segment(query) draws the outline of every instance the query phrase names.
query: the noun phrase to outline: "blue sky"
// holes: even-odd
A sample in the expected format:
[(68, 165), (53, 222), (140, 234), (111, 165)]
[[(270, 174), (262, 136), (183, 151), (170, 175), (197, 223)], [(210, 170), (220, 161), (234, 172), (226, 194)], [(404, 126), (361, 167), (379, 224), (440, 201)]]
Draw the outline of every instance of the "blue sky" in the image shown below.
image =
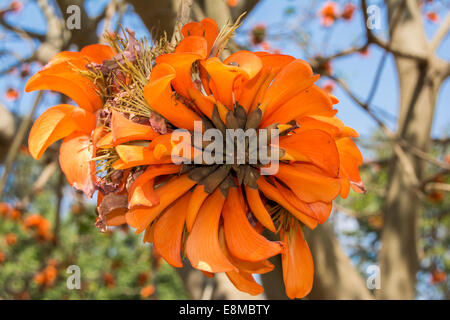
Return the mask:
[[(355, 44), (361, 44), (363, 40), (362, 27), (362, 16), (359, 11), (350, 22), (340, 21), (333, 26), (331, 31), (320, 26), (318, 18), (314, 15), (305, 17), (307, 13), (315, 12), (325, 1), (263, 0), (248, 16), (236, 37), (237, 41), (244, 44), (248, 44), (248, 31), (258, 23), (263, 23), (272, 30), (284, 31), (286, 26), (290, 29), (294, 28), (309, 37), (309, 50), (313, 52), (328, 55)], [(375, 46), (371, 46), (369, 57), (364, 57), (358, 54), (336, 60), (332, 63), (335, 73), (346, 81), (354, 93), (364, 101), (371, 87), (374, 75), (383, 52)], [(386, 122), (390, 128), (395, 129), (396, 114), (399, 102), (397, 78), (393, 58), (389, 57), (386, 62), (376, 94), (373, 100), (374, 105), (385, 112), (379, 114)], [(348, 125), (353, 127), (364, 137), (370, 136), (376, 127), (375, 122), (351, 100), (341, 89), (337, 88), (333, 93), (339, 98), (340, 102), (337, 106), (339, 111), (338, 116)], [(432, 136), (437, 137), (447, 136), (450, 128), (450, 119), (448, 110), (450, 98), (450, 82), (448, 79), (442, 87), (438, 97), (435, 118), (432, 130)], [(28, 0), (25, 9), (21, 13), (8, 15), (7, 19), (22, 27), (27, 28), (40, 32), (45, 32), (46, 28), (45, 19), (38, 7), (33, 1)], [(24, 83), (13, 76), (0, 77), (0, 101), (12, 109), (20, 113), (25, 113), (29, 110), (34, 94), (27, 94), (18, 102), (12, 103), (5, 101), (3, 93), (7, 88), (11, 86), (21, 91)], [(283, 53), (306, 59), (304, 53), (295, 42), (275, 39), (271, 42), (273, 47), (281, 49)], [(32, 47), (28, 44), (1, 37), (0, 50), (7, 48), (21, 55), (28, 55)], [(138, 37), (149, 36), (140, 19), (132, 12), (124, 17), (123, 25), (136, 31)], [(89, 15), (95, 15), (101, 12), (107, 0), (94, 1), (87, 0), (87, 7)], [(448, 36), (439, 48), (438, 55), (446, 60), (450, 60), (450, 40)], [(424, 24), (427, 35), (431, 37), (437, 29), (437, 25), (425, 20)], [(47, 96), (38, 112), (42, 112), (46, 107), (57, 102), (52, 96)], [(387, 26), (385, 19), (385, 12), (382, 11), (383, 18), (382, 27), (378, 34), (383, 37)], [(438, 6), (438, 13), (442, 20), (448, 8)], [(4, 56), (0, 61), (2, 66), (10, 64), (13, 59)], [(8, 5), (8, 0), (0, 0), (0, 9)], [(294, 9), (294, 14), (284, 15), (286, 8)], [(306, 22), (298, 23), (302, 16)], [(39, 67), (35, 66), (34, 71)]]

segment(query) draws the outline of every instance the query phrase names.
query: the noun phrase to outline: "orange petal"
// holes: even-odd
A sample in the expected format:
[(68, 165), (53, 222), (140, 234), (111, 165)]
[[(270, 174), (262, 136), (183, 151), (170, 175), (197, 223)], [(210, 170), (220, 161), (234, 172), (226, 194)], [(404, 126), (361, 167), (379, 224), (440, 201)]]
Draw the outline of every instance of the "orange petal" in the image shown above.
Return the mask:
[(271, 231), (276, 233), (276, 229), (274, 225), (271, 217), (260, 197), (259, 190), (255, 189), (245, 186), (245, 191), (248, 203), (251, 210), (253, 214), (258, 220), (261, 224)]
[(162, 164), (160, 165), (152, 165), (147, 168), (145, 172), (138, 177), (131, 185), (128, 191), (129, 207), (132, 208), (137, 205), (151, 206), (159, 204), (159, 198), (154, 190), (154, 178), (162, 175), (173, 174), (179, 172), (180, 166), (172, 164)]
[(277, 108), (277, 112), (270, 113), (266, 112), (260, 127), (265, 127), (273, 123), (286, 123), (294, 119), (300, 120), (302, 118), (309, 115), (321, 115), (330, 117), (335, 115), (337, 111), (333, 109), (332, 103), (327, 93), (315, 85), (310, 86), (310, 87), (294, 96), (290, 99), (286, 101)]
[(349, 138), (343, 138), (336, 141), (336, 144), (339, 152), (341, 164), (341, 168), (342, 174), (348, 177), (352, 181), (356, 182), (360, 182), (361, 180), (358, 167), (363, 164), (363, 159), (361, 154), (358, 148), (354, 142)]
[(239, 269), (239, 271), (243, 271), (250, 274), (263, 274), (271, 271), (274, 269), (274, 265), (267, 260), (264, 260), (253, 262), (242, 260), (232, 256), (227, 247), (226, 243), (225, 234), (222, 226), (219, 231), (219, 241), (222, 249), (226, 257), (233, 265)]
[(276, 177), (282, 181), (294, 192), (297, 197), (306, 202), (315, 202), (319, 201), (324, 202), (330, 202), (335, 199), (340, 192), (340, 184), (339, 180), (326, 175), (326, 173), (313, 165), (300, 163), (289, 164), (280, 163)]
[(29, 79), (25, 87), (25, 92), (29, 92), (37, 90), (52, 90), (64, 94), (73, 100), (82, 108), (88, 111), (93, 112), (103, 106), (103, 101), (99, 96), (93, 83), (85, 77), (82, 76), (75, 71), (72, 66), (64, 62), (49, 67), (40, 71)]
[(186, 194), (165, 210), (164, 212), (155, 224), (154, 235), (154, 245), (159, 254), (171, 265), (175, 267), (182, 267), (182, 262), (180, 257), (181, 243), (186, 214), (185, 209), (188, 203), (190, 195), (187, 192)]
[(107, 45), (99, 44), (91, 44), (93, 45), (88, 45), (83, 48), (80, 52), (84, 55), (88, 57), (89, 60), (95, 63), (100, 64), (105, 60), (113, 59), (114, 53), (111, 47)]
[(313, 203), (309, 203), (308, 206), (310, 207), (317, 217), (320, 224), (323, 224), (329, 217), (331, 213), (332, 209), (332, 203), (314, 202)]
[(305, 61), (299, 59), (298, 58), (285, 66), (281, 70), (276, 76), (267, 91), (262, 102), (262, 105), (267, 107), (262, 107), (263, 111), (265, 110), (265, 115), (269, 115), (281, 105), (300, 92), (311, 86), (317, 78), (313, 76), (313, 72), (309, 64)]
[(322, 225), (328, 218), (331, 212), (332, 208), (331, 203), (315, 202), (307, 203), (301, 200), (290, 190), (284, 187), (275, 181), (275, 185), (277, 189), (284, 198), (293, 206), (298, 210), (303, 213), (316, 220)]
[(338, 129), (338, 133), (337, 131), (333, 136), (336, 138), (351, 137), (355, 137), (353, 138), (359, 137), (359, 134), (353, 129), (345, 125), (341, 120), (334, 116), (334, 117), (325, 116), (321, 115), (312, 115), (311, 117), (322, 125), (327, 124), (334, 127)]
[(261, 69), (262, 65), (261, 59), (253, 53), (245, 50), (241, 50), (232, 54), (224, 60), (224, 64), (236, 66), (244, 70), (248, 75), (249, 79), (251, 79), (257, 75)]
[(230, 271), (225, 273), (228, 278), (239, 291), (245, 292), (251, 295), (258, 295), (264, 292), (264, 288), (255, 281), (251, 273), (246, 272), (238, 269), (238, 271)]
[[(350, 181), (347, 176), (341, 173), (342, 176), (340, 177), (341, 189), (340, 196), (345, 199), (346, 198), (348, 197), (350, 190)], [(342, 170), (341, 171), (342, 173)]]
[(114, 147), (113, 138), (112, 132), (109, 132), (104, 135), (104, 136), (100, 138), (96, 144), (96, 147), (99, 148), (112, 148)]
[(288, 136), (280, 137), (279, 146), (283, 149), (298, 161), (303, 161), (304, 157), (305, 157), (312, 163), (325, 170), (332, 176), (337, 177), (339, 173), (339, 168), (340, 164), (339, 155), (334, 139), (327, 133), (321, 130), (314, 129), (306, 131), (298, 132), (296, 130)]
[(214, 273), (231, 271), (236, 269), (227, 259), (221, 249), (218, 237), (220, 216), (225, 199), (218, 188), (211, 196), (209, 196), (202, 206), (191, 232), (187, 238), (185, 252), (193, 267), (197, 269)]
[(126, 118), (126, 117), (116, 110), (112, 110), (111, 127), (113, 137), (114, 145), (116, 145), (135, 140), (151, 140), (160, 134), (156, 133), (150, 125), (139, 124)]
[(203, 62), (202, 64), (208, 73), (210, 81), (209, 82), (209, 86), (216, 100), (221, 102), (230, 109), (233, 107), (234, 103), (238, 98), (244, 83), (250, 78), (245, 70), (235, 66), (227, 65), (221, 62), (216, 56)]
[(204, 58), (208, 55), (207, 48), (207, 43), (206, 39), (200, 36), (189, 36), (180, 41), (175, 49), (174, 53), (193, 53), (198, 55), (202, 57), (200, 58)]
[(282, 195), (277, 188), (272, 185), (266, 181), (264, 177), (260, 177), (257, 182), (259, 188), (267, 198), (274, 201), (280, 205), (292, 214), (303, 223), (311, 229), (313, 229), (317, 226), (318, 222), (316, 219), (312, 218), (304, 213), (300, 211), (287, 201)]
[(170, 85), (171, 80), (175, 78), (175, 69), (167, 64), (157, 64), (153, 69), (148, 83), (144, 89), (144, 96), (152, 109), (153, 109), (177, 127), (192, 130), (194, 129), (194, 121), (201, 121), (199, 116), (179, 101), (175, 99)]
[(118, 145), (115, 149), (120, 158), (123, 162), (121, 166), (120, 165), (121, 169), (129, 168), (142, 165), (172, 163), (171, 157), (165, 157), (158, 159), (155, 157), (153, 151), (144, 146), (126, 145)]
[(65, 137), (75, 131), (80, 131), (87, 133), (95, 127), (95, 118), (92, 114), (88, 113), (83, 110), (71, 105), (61, 104), (47, 109), (35, 122), (29, 134), (28, 145), (30, 153), (35, 159), (39, 159), (48, 147), (56, 141)]
[(193, 36), (201, 36), (205, 38), (207, 42), (207, 52), (209, 53), (215, 41), (219, 31), (217, 24), (213, 19), (209, 18), (205, 18), (200, 22), (191, 22), (184, 25), (181, 31), (184, 37)]
[(264, 67), (270, 67), (274, 74), (278, 74), (284, 67), (296, 59), (292, 56), (280, 54), (263, 54), (260, 52), (255, 52), (254, 54), (258, 56), (260, 59)]
[(159, 204), (159, 198), (157, 194), (154, 189), (154, 179), (151, 179), (142, 184), (136, 187), (131, 197), (131, 200), (128, 207), (133, 208), (137, 206), (144, 206), (151, 207)]
[(214, 106), (214, 105), (213, 101), (209, 98), (203, 95), (198, 89), (194, 88), (188, 88), (188, 93), (189, 97), (193, 100), (193, 102), (199, 109), (202, 113), (210, 119), (212, 118), (212, 114)]
[(242, 207), (239, 197), (238, 189), (230, 188), (223, 210), (224, 229), (225, 233), (227, 246), (233, 256), (246, 261), (258, 261), (267, 259), (281, 252), (281, 245), (275, 242), (271, 242), (254, 230), (247, 218), (246, 213)]
[[(325, 122), (317, 119), (318, 116), (310, 115), (306, 115), (308, 116), (300, 116), (296, 118), (297, 123), (298, 121), (299, 126), (300, 127), (296, 129), (296, 132), (306, 131), (314, 129), (319, 129), (326, 132), (330, 135), (335, 138), (336, 137), (340, 134), (340, 129), (336, 126), (330, 123)], [(322, 118), (327, 118), (332, 119), (329, 117), (324, 117)]]
[(66, 137), (61, 145), (59, 159), (61, 169), (65, 175), (69, 184), (79, 190), (84, 192), (86, 196), (91, 197), (95, 190), (92, 178), (95, 171), (95, 163), (91, 160), (90, 137), (82, 133), (74, 133), (67, 137)]
[(239, 103), (247, 111), (252, 110), (261, 102), (265, 92), (275, 76), (279, 73), (282, 68), (294, 60), (296, 59), (291, 56), (276, 54), (270, 54), (258, 52), (254, 53), (259, 57), (263, 66), (257, 76), (256, 76), (246, 83), (239, 97)]
[(149, 208), (136, 207), (127, 212), (126, 216), (127, 222), (130, 226), (137, 229), (136, 233), (142, 232), (153, 220), (157, 216), (172, 203), (182, 196), (185, 193), (196, 183), (189, 179), (185, 173), (184, 175), (171, 179), (170, 181), (155, 189), (155, 191), (160, 200), (159, 204)]
[(314, 270), (314, 266), (312, 257), (307, 243), (304, 239), (302, 231), (299, 225), (296, 224), (295, 227), (287, 232), (281, 230), (281, 238), (283, 242), (287, 244), (283, 252), (282, 257), (283, 277), (287, 296), (292, 299), (297, 298), (303, 298), (311, 291), (313, 282)]
[(106, 215), (106, 222), (107, 226), (117, 226), (122, 225), (126, 223), (126, 217), (125, 219), (126, 209), (124, 208), (118, 208), (120, 209), (116, 209), (110, 212)]
[(206, 199), (209, 195), (209, 194), (204, 191), (204, 186), (202, 185), (197, 185), (191, 195), (190, 198), (189, 202), (187, 206), (186, 221), (186, 225), (188, 232), (191, 232), (193, 226), (196, 219), (198, 213), (202, 205)]
[[(159, 67), (156, 71), (160, 73), (160, 75), (153, 75), (155, 69), (152, 70), (151, 78), (156, 79), (167, 75), (173, 73), (173, 77), (170, 82), (172, 85), (175, 91), (185, 97), (188, 97), (188, 89), (195, 87), (193, 82), (191, 73), (192, 69), (192, 64), (196, 61), (204, 58), (203, 56), (196, 53), (173, 53), (169, 54), (164, 54), (157, 57), (156, 60), (157, 66), (163, 64), (163, 67)], [(164, 66), (165, 64), (170, 65), (173, 69), (165, 70), (169, 68)]]
[(247, 111), (251, 110), (253, 105), (257, 105), (259, 101), (254, 100), (261, 96), (260, 92), (265, 92), (272, 79), (275, 74), (270, 72), (270, 68), (265, 68), (259, 72), (258, 75), (246, 82), (243, 88), (241, 93), (238, 98), (238, 103)]
[(155, 223), (151, 224), (145, 229), (144, 237), (143, 238), (143, 242), (146, 243), (153, 243), (154, 241), (154, 235)]

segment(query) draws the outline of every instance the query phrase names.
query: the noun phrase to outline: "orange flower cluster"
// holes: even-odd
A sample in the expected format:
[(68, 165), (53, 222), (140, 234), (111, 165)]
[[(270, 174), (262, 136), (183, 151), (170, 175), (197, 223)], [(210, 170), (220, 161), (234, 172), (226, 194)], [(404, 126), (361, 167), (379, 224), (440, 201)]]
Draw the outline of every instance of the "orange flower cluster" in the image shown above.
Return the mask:
[(57, 261), (53, 259), (49, 260), (46, 267), (42, 270), (35, 274), (34, 278), (33, 279), (35, 283), (41, 287), (52, 287), (57, 277), (58, 273), (57, 265), (58, 265)]
[(155, 291), (155, 287), (152, 285), (148, 285), (144, 287), (140, 290), (141, 299), (142, 298), (144, 299), (150, 297)]
[[(263, 288), (254, 280), (253, 275), (271, 271), (274, 267), (268, 259), (280, 253), (286, 292), (290, 298), (301, 298), (308, 294), (312, 287), (314, 267), (311, 254), (302, 232), (303, 227), (313, 228), (327, 220), (332, 209), (332, 201), (338, 196), (347, 197), (351, 188), (358, 192), (364, 191), (358, 170), (363, 158), (352, 139), (359, 135), (335, 116), (337, 99), (314, 84), (318, 78), (307, 62), (287, 55), (258, 52), (239, 51), (222, 60), (218, 58), (236, 26), (229, 26), (220, 32), (214, 20), (207, 18), (199, 22), (188, 23), (180, 30), (184, 38), (174, 47), (163, 42), (149, 49), (129, 32), (128, 40), (113, 40), (110, 45), (90, 45), (77, 52), (61, 52), (27, 82), (26, 91), (49, 89), (61, 92), (74, 100), (79, 107), (65, 104), (51, 107), (36, 120), (29, 137), (29, 151), (34, 158), (40, 158), (49, 145), (62, 138), (59, 161), (70, 185), (90, 196), (98, 189), (98, 218), (96, 224), (101, 230), (126, 223), (138, 233), (145, 232), (144, 241), (153, 243), (155, 251), (174, 267), (182, 267), (181, 251), (193, 266), (209, 276), (222, 271), (239, 290), (255, 295), (263, 292)], [(261, 175), (263, 163), (181, 165), (172, 162), (171, 154), (179, 152), (171, 136), (175, 129), (183, 129), (194, 134), (194, 121), (200, 121), (204, 128), (229, 129), (278, 129), (278, 143), (271, 144), (278, 154), (279, 168), (277, 173), (267, 176)], [(279, 241), (270, 241), (260, 233), (265, 229), (279, 235)], [(149, 288), (141, 296), (148, 296)]]
[(4, 218), (8, 218), (17, 221), (19, 221), (21, 217), (21, 215), (20, 211), (14, 208), (8, 204), (6, 203), (0, 203), (0, 216)]
[(116, 283), (115, 277), (112, 273), (108, 272), (104, 272), (102, 276), (104, 282), (107, 287), (107, 288), (111, 288), (115, 287)]
[(320, 20), (321, 25), (325, 27), (329, 27), (334, 24), (335, 21), (341, 18), (348, 21), (352, 19), (356, 9), (355, 5), (351, 3), (347, 3), (344, 8), (341, 12), (339, 12), (338, 3), (331, 1), (327, 1), (321, 8), (318, 13)]
[(33, 214), (25, 218), (24, 223), (24, 227), (28, 230), (32, 230), (35, 232), (35, 236), (38, 240), (43, 241), (50, 241), (54, 238), (50, 229), (50, 222), (42, 216), (38, 214)]
[(11, 246), (17, 243), (17, 238), (16, 234), (12, 233), (8, 233), (7, 235), (6, 233), (4, 240), (5, 238), (5, 243), (7, 246)]

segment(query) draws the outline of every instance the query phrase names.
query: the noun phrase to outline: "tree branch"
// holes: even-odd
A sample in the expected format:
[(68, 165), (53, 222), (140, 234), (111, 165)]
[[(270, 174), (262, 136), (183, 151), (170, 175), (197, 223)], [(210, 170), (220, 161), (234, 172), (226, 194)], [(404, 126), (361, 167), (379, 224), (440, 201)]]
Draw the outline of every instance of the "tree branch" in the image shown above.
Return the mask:
[(432, 39), (430, 43), (430, 48), (433, 53), (438, 47), (442, 41), (446, 36), (447, 35), (450, 28), (450, 13), (447, 13), (445, 20), (444, 20)]

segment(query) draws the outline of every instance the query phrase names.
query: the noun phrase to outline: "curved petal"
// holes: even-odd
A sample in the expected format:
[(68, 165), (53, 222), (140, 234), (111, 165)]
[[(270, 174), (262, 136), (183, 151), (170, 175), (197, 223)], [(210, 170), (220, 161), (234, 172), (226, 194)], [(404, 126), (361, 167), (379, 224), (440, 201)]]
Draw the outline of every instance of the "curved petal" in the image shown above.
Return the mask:
[(193, 267), (200, 270), (214, 273), (231, 271), (236, 269), (225, 256), (220, 246), (218, 237), (220, 216), (225, 199), (218, 188), (203, 204), (201, 208), (191, 232), (187, 238), (185, 252)]
[(110, 46), (102, 44), (91, 44), (93, 45), (88, 45), (83, 48), (80, 52), (81, 53), (86, 56), (87, 56), (89, 60), (100, 65), (103, 61), (111, 59), (114, 57), (114, 52), (112, 48)]
[(253, 214), (258, 220), (261, 224), (271, 231), (276, 233), (276, 229), (273, 223), (272, 218), (262, 202), (258, 189), (253, 189), (245, 185), (245, 193), (247, 198), (247, 202)]
[(77, 73), (70, 64), (63, 62), (49, 67), (40, 71), (29, 79), (25, 87), (25, 92), (29, 92), (37, 90), (51, 90), (59, 92), (66, 95), (78, 104), (82, 108), (88, 111), (93, 112), (102, 107), (103, 102), (98, 94), (94, 85), (91, 81)]
[(194, 121), (201, 121), (199, 116), (179, 101), (175, 99), (170, 85), (171, 80), (175, 78), (175, 69), (167, 64), (157, 64), (153, 69), (148, 83), (144, 88), (144, 96), (152, 109), (153, 109), (177, 127), (189, 130), (194, 130)]
[(328, 218), (330, 214), (332, 209), (332, 203), (316, 202), (308, 203), (304, 202), (297, 197), (292, 191), (284, 187), (275, 181), (275, 185), (277, 189), (287, 201), (297, 209), (302, 212), (315, 219), (322, 225)]
[(273, 270), (275, 266), (267, 260), (263, 260), (254, 262), (247, 261), (239, 259), (233, 256), (229, 251), (226, 244), (225, 234), (222, 226), (219, 231), (219, 241), (222, 249), (226, 257), (238, 270), (251, 274), (262, 274), (267, 273)]
[(123, 169), (143, 165), (155, 164), (172, 163), (171, 157), (156, 158), (153, 151), (144, 146), (128, 145), (119, 145), (115, 147), (116, 151), (123, 163), (119, 168)]
[(340, 163), (338, 150), (334, 140), (329, 134), (321, 130), (315, 129), (311, 130), (299, 132), (295, 130), (291, 135), (280, 137), (279, 142), (279, 147), (285, 150), (293, 158), (298, 161), (303, 161), (305, 157), (312, 163), (328, 172), (331, 176), (336, 177), (338, 176)]
[(340, 177), (341, 189), (340, 196), (345, 199), (346, 198), (348, 197), (350, 190), (350, 181), (347, 176), (342, 173), (342, 169), (341, 171), (341, 175), (343, 175)]
[(333, 137), (338, 138), (350, 137), (354, 138), (359, 137), (359, 134), (352, 128), (347, 126), (339, 119), (336, 116), (332, 117), (321, 115), (312, 115), (310, 120), (314, 120), (319, 123), (321, 127), (328, 125), (328, 126), (333, 127), (338, 129), (338, 133), (337, 131), (333, 136)]
[(140, 233), (165, 209), (172, 203), (182, 196), (185, 193), (196, 183), (189, 179), (185, 173), (184, 175), (171, 179), (170, 181), (155, 189), (155, 191), (160, 200), (159, 204), (152, 207), (145, 208), (138, 207), (134, 208), (127, 212), (126, 217), (127, 223), (132, 227), (137, 229), (135, 233)]
[(251, 295), (258, 295), (264, 292), (264, 288), (255, 281), (251, 273), (248, 273), (242, 270), (236, 271), (230, 271), (225, 273), (228, 278), (237, 289), (243, 292), (245, 292)]
[(292, 120), (295, 119), (299, 120), (308, 115), (319, 115), (331, 117), (335, 115), (337, 111), (333, 109), (333, 105), (328, 94), (316, 85), (311, 85), (308, 89), (304, 90), (291, 98), (278, 107), (277, 111), (270, 114), (266, 112), (261, 124), (262, 128), (274, 123), (287, 123)]
[(263, 65), (260, 58), (252, 52), (244, 50), (242, 50), (232, 54), (224, 60), (224, 64), (236, 66), (244, 70), (248, 75), (249, 79), (251, 79), (257, 75), (261, 69)]
[(358, 167), (362, 165), (363, 159), (361, 153), (355, 143), (349, 138), (343, 138), (336, 141), (336, 143), (339, 153), (341, 161), (341, 168), (344, 174), (349, 177), (350, 180), (356, 182), (360, 182), (361, 180), (359, 173)]
[(190, 195), (187, 193), (179, 199), (172, 205), (166, 209), (158, 220), (155, 225), (153, 241), (155, 247), (158, 252), (168, 263), (174, 267), (183, 267), (180, 256), (182, 235), (185, 222), (186, 213), (185, 209), (188, 203)]
[(313, 282), (314, 270), (313, 260), (307, 243), (304, 239), (301, 228), (296, 224), (294, 228), (286, 232), (282, 230), (280, 235), (282, 240), (286, 245), (285, 249), (282, 254), (282, 259), (283, 277), (287, 296), (292, 299), (297, 298), (303, 298), (311, 291)]
[(56, 141), (65, 137), (75, 131), (80, 131), (87, 134), (88, 133), (95, 128), (95, 116), (83, 110), (72, 105), (61, 104), (47, 109), (34, 123), (29, 135), (28, 142), (28, 146), (30, 153), (35, 159), (39, 159), (48, 147)]
[[(326, 132), (334, 138), (336, 138), (340, 133), (340, 129), (336, 126), (330, 123), (325, 122), (317, 119), (317, 116), (312, 115), (309, 115), (305, 116), (300, 116), (296, 118), (297, 123), (299, 124), (299, 128), (296, 129), (296, 132), (309, 131), (307, 130), (319, 129)], [(322, 118), (327, 118), (332, 119), (329, 117), (324, 117)]]
[(260, 102), (260, 98), (263, 94), (269, 85), (275, 75), (268, 67), (264, 67), (257, 75), (245, 83), (241, 93), (238, 98), (238, 102), (247, 112), (253, 109)]
[(180, 166), (173, 164), (162, 164), (160, 165), (152, 165), (147, 168), (145, 172), (138, 177), (131, 185), (128, 191), (128, 195), (129, 207), (132, 208), (138, 205), (151, 206), (159, 204), (159, 198), (154, 190), (154, 179), (159, 176), (163, 175), (172, 174), (179, 172)]
[(111, 133), (112, 131), (114, 145), (116, 145), (131, 141), (138, 140), (151, 140), (159, 135), (158, 133), (154, 131), (150, 124), (148, 125), (139, 124), (128, 119), (118, 111), (112, 109), (111, 128)]
[(297, 59), (289, 55), (279, 54), (264, 54), (260, 52), (256, 52), (253, 54), (257, 55), (260, 59), (264, 67), (268, 67), (273, 71), (275, 75), (279, 73), (284, 67), (293, 61)]
[(120, 208), (115, 210), (114, 210), (106, 215), (106, 222), (107, 226), (117, 226), (125, 224), (126, 222), (125, 213), (126, 215), (126, 208)]
[(204, 186), (202, 185), (197, 185), (191, 195), (190, 198), (189, 202), (187, 206), (186, 219), (186, 225), (188, 232), (191, 232), (192, 228), (194, 224), (198, 213), (202, 205), (206, 199), (209, 195), (209, 194), (204, 191)]
[(323, 224), (329, 217), (331, 213), (332, 209), (332, 203), (314, 202), (313, 203), (309, 203), (308, 206), (310, 207), (317, 217), (320, 224)]
[(239, 97), (239, 95), (242, 90), (243, 84), (250, 78), (245, 70), (235, 66), (227, 65), (221, 62), (217, 57), (214, 57), (202, 62), (203, 67), (205, 68), (209, 76), (209, 87), (213, 94), (216, 100), (221, 102), (230, 109), (233, 107), (234, 103)]
[[(188, 88), (195, 88), (192, 78), (191, 72), (193, 63), (198, 60), (205, 58), (197, 53), (172, 53), (170, 54), (159, 55), (156, 59), (157, 66), (162, 64), (164, 68), (159, 68), (158, 66), (157, 72), (164, 73), (160, 76), (164, 76), (173, 72), (173, 77), (170, 82), (172, 85), (175, 91), (185, 97), (188, 97)], [(172, 70), (166, 71), (167, 67), (164, 67), (164, 64), (168, 64), (173, 68), (174, 72)], [(151, 73), (155, 72), (154, 68)]]
[(299, 59), (298, 58), (285, 66), (281, 70), (274, 78), (263, 99), (261, 108), (264, 112), (265, 115), (269, 115), (281, 105), (300, 92), (308, 88), (317, 80), (318, 76), (313, 76), (313, 72), (310, 65), (305, 61)]
[(273, 201), (274, 201), (280, 205), (292, 214), (303, 223), (311, 229), (313, 229), (317, 226), (318, 222), (316, 219), (314, 219), (302, 212), (297, 209), (287, 201), (275, 187), (266, 181), (264, 177), (260, 177), (257, 183), (259, 188), (263, 193), (266, 197)]
[(210, 18), (205, 18), (200, 22), (191, 22), (184, 25), (181, 31), (184, 37), (193, 36), (201, 36), (205, 38), (207, 42), (207, 50), (208, 55), (217, 37), (219, 30), (216, 21)]
[(318, 168), (313, 165), (302, 163), (286, 164), (280, 163), (276, 177), (282, 181), (294, 192), (297, 197), (306, 202), (315, 202), (319, 201), (324, 202), (330, 202), (335, 199), (340, 192), (340, 184), (339, 180), (329, 176)]
[(109, 132), (107, 133), (99, 139), (98, 140), (96, 144), (95, 143), (96, 148), (114, 148), (113, 137), (112, 132)]
[(202, 58), (206, 57), (208, 53), (207, 48), (207, 42), (205, 38), (200, 36), (189, 36), (180, 41), (175, 49), (174, 53), (193, 53), (198, 55)]
[(233, 256), (246, 261), (258, 261), (267, 259), (281, 252), (281, 245), (276, 242), (271, 242), (257, 232), (251, 225), (247, 218), (246, 213), (242, 207), (239, 197), (239, 191), (235, 188), (230, 188), (222, 213), (227, 246)]
[(61, 169), (65, 175), (69, 184), (74, 187), (74, 188), (84, 192), (86, 196), (91, 197), (95, 190), (92, 178), (95, 173), (95, 163), (91, 160), (90, 137), (82, 133), (74, 133), (67, 137), (66, 137), (61, 145), (59, 159)]

